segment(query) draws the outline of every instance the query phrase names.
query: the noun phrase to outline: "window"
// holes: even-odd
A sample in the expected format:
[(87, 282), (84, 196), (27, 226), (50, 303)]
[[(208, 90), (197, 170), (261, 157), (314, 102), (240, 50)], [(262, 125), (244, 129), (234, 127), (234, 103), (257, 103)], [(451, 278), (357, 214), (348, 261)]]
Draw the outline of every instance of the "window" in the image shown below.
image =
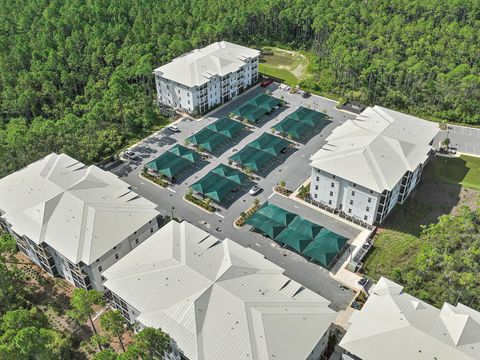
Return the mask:
[(371, 203), (371, 200), (373, 199), (369, 198), (368, 199), (368, 203)]
[(102, 274), (101, 279), (101, 280), (103, 283), (106, 279)]
[(315, 185), (315, 190), (318, 190), (318, 185)]
[(99, 266), (98, 269), (99, 272), (102, 272), (103, 269), (102, 266)]
[(366, 214), (364, 217), (365, 222), (366, 221), (368, 220), (368, 216)]
[(321, 180), (320, 179), (317, 175), (316, 180), (317, 181)]
[(352, 211), (352, 209), (350, 207), (348, 210), (348, 213), (351, 213)]
[(353, 183), (353, 187), (356, 187), (356, 185), (357, 184)]
[(139, 239), (137, 239), (139, 238), (135, 239), (135, 244), (139, 244)]
[(352, 191), (351, 195), (354, 196), (355, 196), (355, 191)]
[(117, 246), (115, 246), (114, 245), (113, 250), (116, 250), (117, 248)]
[(150, 233), (153, 233), (154, 232), (152, 227), (151, 229), (150, 227)]
[(314, 194), (314, 198), (317, 198), (317, 194)]
[(180, 94), (180, 89), (176, 90), (178, 91), (178, 94)]
[(119, 259), (119, 256), (117, 252), (115, 255), (115, 259)]
[(353, 205), (353, 200), (350, 200), (350, 205)]
[(370, 209), (367, 205), (366, 210), (368, 213)]
[(332, 189), (333, 187), (334, 189), (335, 183), (332, 182), (331, 185)]
[(373, 191), (371, 190), (368, 192), (373, 193)]
[(333, 196), (333, 192), (331, 190), (330, 192), (330, 196)]
[(152, 221), (150, 219), (149, 223), (150, 225)]
[(329, 200), (328, 203), (330, 205), (332, 205), (332, 200)]
[[(99, 261), (99, 259), (96, 259), (97, 264)], [(56, 255), (56, 254), (55, 253), (55, 255)]]

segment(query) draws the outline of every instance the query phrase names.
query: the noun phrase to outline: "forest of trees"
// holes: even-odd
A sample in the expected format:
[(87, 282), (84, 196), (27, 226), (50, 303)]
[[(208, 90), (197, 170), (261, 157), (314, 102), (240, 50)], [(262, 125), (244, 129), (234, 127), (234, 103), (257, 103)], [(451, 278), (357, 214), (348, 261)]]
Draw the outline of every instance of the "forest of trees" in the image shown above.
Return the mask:
[(432, 224), (425, 228), (420, 236), (422, 245), (418, 253), (406, 269), (394, 268), (388, 276), (392, 279), (406, 286), (406, 291), (440, 308), (445, 301), (455, 305), (458, 301), (480, 311), (480, 208), (473, 212), (465, 206), (458, 215), (442, 215), (439, 219), (438, 223)]
[[(31, 270), (32, 264), (23, 262), (25, 258), (18, 257), (16, 253), (16, 243), (14, 238), (0, 229), (0, 360), (59, 360), (63, 359), (76, 360), (85, 360), (92, 357), (96, 360), (162, 360), (164, 351), (170, 350), (170, 337), (159, 329), (145, 328), (132, 336), (132, 327), (117, 310), (107, 310), (100, 315), (100, 326), (94, 326), (93, 317), (97, 311), (105, 306), (102, 294), (95, 290), (75, 289), (69, 298), (59, 291), (58, 284), (67, 281), (50, 279), (47, 275), (33, 276)], [(67, 322), (65, 329), (59, 329), (60, 320)], [(127, 332), (131, 338), (128, 344), (123, 343)], [(111, 344), (120, 343), (120, 348), (116, 350)], [(86, 327), (87, 322), (91, 328)]]
[(317, 59), (311, 67), (312, 75), (301, 85), (315, 91), (332, 93), (368, 104), (380, 104), (434, 119), (480, 124), (480, 3), (476, 1), (450, 0), (427, 1), (381, 0), (259, 0), (252, 1), (230, 0), (118, 0), (114, 1), (98, 0), (86, 1), (76, 0), (2, 0), (0, 8), (0, 159), (0, 177), (52, 151), (68, 153), (88, 163), (94, 162), (119, 150), (129, 140), (164, 122), (155, 106), (152, 70), (157, 66), (193, 48), (224, 39), (252, 46), (273, 45), (312, 51)]

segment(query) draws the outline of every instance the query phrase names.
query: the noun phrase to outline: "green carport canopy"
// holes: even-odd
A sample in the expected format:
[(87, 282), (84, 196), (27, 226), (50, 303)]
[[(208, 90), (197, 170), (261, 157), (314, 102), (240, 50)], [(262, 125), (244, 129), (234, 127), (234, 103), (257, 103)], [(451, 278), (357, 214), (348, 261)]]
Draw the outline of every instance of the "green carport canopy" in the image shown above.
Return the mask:
[(206, 128), (215, 132), (223, 135), (231, 139), (239, 132), (244, 128), (244, 125), (237, 121), (227, 118), (222, 118), (207, 126)]
[(329, 266), (340, 251), (344, 247), (347, 242), (347, 238), (344, 237), (332, 232), (324, 227), (320, 232), (315, 238), (302, 252), (302, 254), (309, 257), (313, 259), (325, 267), (329, 267)]
[(247, 182), (248, 178), (247, 175), (238, 170), (220, 163), (216, 168), (215, 168), (211, 170), (211, 172), (221, 176), (233, 182), (238, 185), (241, 185)]
[(274, 221), (280, 225), (287, 227), (293, 220), (297, 215), (290, 212), (273, 204), (266, 202), (262, 206), (256, 213), (260, 214)]
[(256, 122), (256, 121), (266, 113), (265, 109), (256, 106), (252, 104), (247, 103), (234, 110), (233, 109), (233, 114), (252, 123)]
[(259, 94), (254, 98), (247, 103), (263, 108), (266, 112), (270, 112), (274, 107), (281, 104), (281, 100), (271, 96), (264, 94)]
[(274, 135), (266, 133), (263, 133), (261, 136), (249, 144), (248, 146), (271, 154), (278, 157), (282, 150), (288, 148), (290, 142), (284, 139), (282, 139)]
[(215, 151), (213, 150), (228, 139), (228, 137), (220, 133), (215, 132), (207, 128), (203, 128), (203, 129), (199, 131), (186, 139), (191, 143), (201, 147), (210, 152)]
[(183, 157), (177, 155), (169, 151), (167, 151), (155, 159), (147, 163), (146, 167), (151, 169), (171, 179), (173, 178), (185, 168), (191, 166), (191, 162)]
[(277, 131), (289, 135), (296, 139), (300, 138), (304, 134), (312, 128), (312, 126), (306, 123), (298, 121), (290, 117), (287, 117), (272, 127)]
[(273, 239), (277, 236), (283, 231), (284, 227), (267, 217), (263, 215), (256, 212), (245, 221), (246, 224), (250, 225), (261, 232), (267, 235), (272, 239)]
[(206, 196), (217, 202), (223, 201), (231, 191), (235, 189), (237, 185), (233, 182), (219, 175), (212, 172), (210, 172), (201, 179), (195, 183), (191, 185), (191, 188), (204, 196)]
[(259, 171), (265, 164), (269, 162), (273, 159), (273, 155), (256, 149), (249, 146), (245, 146), (245, 147), (230, 157), (229, 159), (245, 167), (251, 168), (254, 171)]
[(311, 126), (315, 126), (320, 123), (324, 121), (328, 121), (328, 115), (303, 107), (299, 107), (297, 110), (287, 117), (307, 124)]
[(285, 244), (296, 250), (298, 252), (302, 252), (312, 241), (312, 239), (308, 238), (297, 232), (288, 227), (283, 230), (276, 238), (275, 236), (275, 241)]
[(288, 227), (297, 233), (302, 235), (302, 237), (307, 238), (313, 241), (320, 232), (323, 228), (322, 226), (318, 225), (307, 220), (300, 216), (295, 217), (290, 223)]
[(199, 161), (200, 157), (197, 152), (194, 151), (188, 148), (178, 144), (168, 150), (168, 152), (170, 152), (174, 154), (187, 160), (192, 163), (197, 163), (195, 162)]

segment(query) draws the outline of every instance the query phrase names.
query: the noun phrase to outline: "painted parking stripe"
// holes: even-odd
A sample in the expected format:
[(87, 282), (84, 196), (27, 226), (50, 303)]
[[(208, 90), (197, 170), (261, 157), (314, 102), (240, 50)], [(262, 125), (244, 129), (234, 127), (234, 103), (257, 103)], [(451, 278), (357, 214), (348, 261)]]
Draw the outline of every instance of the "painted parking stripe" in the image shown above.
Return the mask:
[(224, 218), (226, 217), (222, 215), (217, 212), (215, 212), (216, 215), (222, 218)]
[(166, 189), (174, 193), (175, 193), (177, 192), (169, 187), (166, 188)]

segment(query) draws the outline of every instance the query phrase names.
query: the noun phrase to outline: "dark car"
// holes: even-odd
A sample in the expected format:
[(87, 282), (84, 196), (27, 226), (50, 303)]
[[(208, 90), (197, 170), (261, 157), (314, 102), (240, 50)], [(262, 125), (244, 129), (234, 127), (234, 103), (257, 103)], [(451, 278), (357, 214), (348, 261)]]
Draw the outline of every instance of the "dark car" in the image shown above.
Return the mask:
[(273, 83), (273, 80), (271, 79), (266, 79), (262, 81), (260, 85), (261, 87), (265, 87)]
[(312, 95), (308, 92), (303, 92), (302, 97), (304, 98), (308, 98)]

